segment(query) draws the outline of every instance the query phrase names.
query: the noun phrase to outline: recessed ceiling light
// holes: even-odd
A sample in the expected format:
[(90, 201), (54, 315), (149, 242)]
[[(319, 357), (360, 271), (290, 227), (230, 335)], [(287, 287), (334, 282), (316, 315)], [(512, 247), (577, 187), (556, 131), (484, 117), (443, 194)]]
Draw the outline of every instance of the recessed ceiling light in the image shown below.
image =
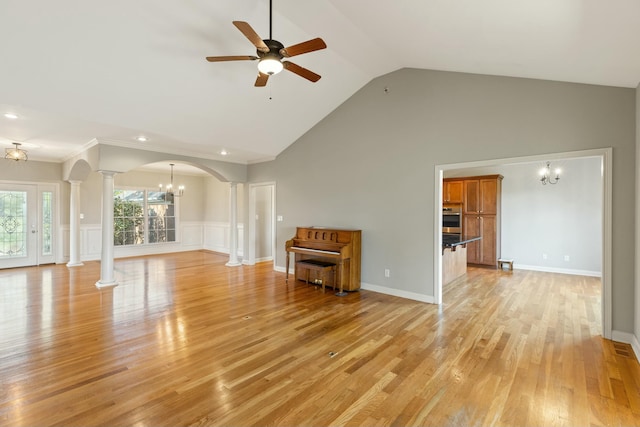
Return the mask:
[(10, 119), (17, 119), (18, 117), (18, 115), (14, 113), (8, 112), (4, 114), (4, 117)]
[(227, 150), (224, 149), (220, 151), (220, 154), (223, 156), (225, 156), (229, 154)]
[(140, 142), (144, 142), (148, 141), (148, 138), (144, 136), (141, 135), (136, 138), (136, 140)]

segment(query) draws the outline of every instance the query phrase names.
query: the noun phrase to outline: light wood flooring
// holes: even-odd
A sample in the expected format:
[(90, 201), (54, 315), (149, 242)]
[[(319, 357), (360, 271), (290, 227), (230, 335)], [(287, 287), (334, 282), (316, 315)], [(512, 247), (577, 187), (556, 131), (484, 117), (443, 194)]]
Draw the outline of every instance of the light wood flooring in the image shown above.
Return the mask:
[(640, 425), (640, 368), (629, 346), (601, 339), (599, 279), (538, 272), (470, 269), (467, 275), (445, 287), (442, 307), (362, 290), (341, 298), (302, 283), (285, 285), (284, 274), (273, 271), (270, 262), (256, 266), (224, 267), (227, 257), (204, 251), (185, 253), (115, 260), (118, 287), (99, 290), (94, 285), (100, 274), (98, 261), (70, 269), (62, 265), (0, 270), (0, 426), (336, 426), (340, 425), (527, 426), (595, 426)]

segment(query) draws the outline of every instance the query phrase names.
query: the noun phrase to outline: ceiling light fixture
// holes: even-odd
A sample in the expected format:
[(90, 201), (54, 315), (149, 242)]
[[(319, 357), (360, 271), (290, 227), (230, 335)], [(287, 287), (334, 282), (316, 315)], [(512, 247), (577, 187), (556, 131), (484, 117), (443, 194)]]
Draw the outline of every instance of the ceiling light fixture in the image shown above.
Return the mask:
[(22, 144), (15, 142), (13, 142), (14, 148), (5, 148), (5, 159), (17, 161), (28, 161), (27, 151), (23, 150), (19, 148)]
[(148, 138), (145, 136), (141, 135), (136, 138), (136, 140), (140, 142), (144, 142), (148, 141)]
[(539, 171), (541, 176), (540, 180), (543, 185), (550, 184), (557, 184), (560, 179), (561, 168), (556, 168), (554, 172), (555, 172), (555, 178), (551, 178), (551, 173), (550, 162), (546, 162), (546, 166)]
[(185, 187), (182, 185), (178, 186), (177, 192), (174, 191), (173, 180), (173, 171), (175, 164), (171, 163), (170, 166), (171, 167), (170, 182), (164, 189), (162, 184), (159, 185), (160, 191), (167, 193), (166, 201), (172, 203), (174, 197), (180, 197), (184, 195), (184, 191)]
[(281, 61), (274, 55), (266, 55), (259, 61), (258, 65), (258, 69), (262, 74), (266, 74), (270, 76), (278, 73), (283, 70), (283, 65)]
[(227, 150), (223, 149), (220, 152), (221, 155), (224, 156), (228, 155), (229, 154)]
[(11, 119), (13, 120), (18, 118), (18, 115), (14, 113), (8, 112), (4, 114), (5, 119), (6, 118)]

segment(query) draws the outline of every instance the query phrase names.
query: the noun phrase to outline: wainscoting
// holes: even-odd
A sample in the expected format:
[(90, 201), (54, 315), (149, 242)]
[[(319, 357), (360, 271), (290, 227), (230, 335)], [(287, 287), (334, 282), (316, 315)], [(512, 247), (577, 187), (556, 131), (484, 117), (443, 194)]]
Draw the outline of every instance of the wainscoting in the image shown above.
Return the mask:
[[(181, 222), (176, 242), (151, 244), (137, 246), (115, 247), (114, 254), (116, 258), (198, 250), (202, 249), (229, 254), (230, 238), (230, 228), (229, 223), (221, 222)], [(100, 260), (101, 256), (102, 228), (100, 224), (82, 224), (80, 228), (80, 260), (85, 261), (91, 261)], [(69, 225), (65, 224), (61, 228), (59, 247), (57, 263), (65, 263), (69, 261), (69, 239), (70, 234)], [(243, 224), (238, 224), (238, 255), (243, 256), (244, 229)]]

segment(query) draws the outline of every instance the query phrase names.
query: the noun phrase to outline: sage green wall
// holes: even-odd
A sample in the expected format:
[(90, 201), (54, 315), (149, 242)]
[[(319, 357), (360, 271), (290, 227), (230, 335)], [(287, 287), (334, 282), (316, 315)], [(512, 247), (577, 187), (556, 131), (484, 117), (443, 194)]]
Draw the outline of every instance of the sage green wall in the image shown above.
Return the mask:
[[(217, 178), (207, 175), (198, 176), (174, 174), (174, 185), (185, 184), (185, 194), (180, 201), (180, 221), (206, 221), (229, 222), (229, 182), (220, 182)], [(99, 172), (91, 172), (85, 181), (81, 185), (81, 211), (84, 215), (83, 224), (101, 224), (102, 176)], [(160, 183), (168, 184), (169, 174), (145, 171), (136, 170), (115, 175), (114, 186), (156, 188)], [(238, 183), (238, 208), (239, 216), (241, 219), (244, 211), (244, 202), (243, 185)], [(68, 197), (65, 205), (68, 205)], [(68, 224), (68, 212), (66, 221)]]
[[(229, 222), (230, 183), (220, 181), (214, 177), (210, 176), (205, 178), (203, 198), (204, 200), (204, 220), (216, 222)], [(237, 203), (238, 221), (240, 222), (244, 215), (245, 203), (244, 184), (237, 184)]]
[[(285, 221), (277, 223), (277, 266), (284, 266), (284, 242), (294, 234), (296, 226), (321, 225), (335, 227), (353, 227), (362, 229), (362, 282), (430, 296), (434, 295), (433, 273), (434, 165), (613, 147), (613, 330), (632, 333), (634, 325), (634, 236), (635, 89), (414, 69), (402, 69), (373, 80), (330, 114), (274, 160), (249, 167), (249, 182), (277, 181), (277, 212)], [(384, 268), (391, 269), (391, 277), (384, 278)]]
[(97, 172), (91, 172), (85, 180), (80, 184), (80, 212), (84, 215), (84, 219), (80, 220), (81, 224), (101, 224), (102, 204), (102, 175)]
[(62, 181), (62, 164), (58, 163), (46, 162), (29, 160), (25, 162), (18, 162), (1, 159), (0, 181), (21, 181), (35, 183), (55, 183), (59, 184), (59, 199), (60, 203), (59, 210), (60, 213), (59, 224), (69, 224), (69, 183)]
[[(204, 221), (204, 206), (205, 176), (182, 175), (174, 174), (174, 185), (185, 185), (185, 193), (180, 200), (180, 221)], [(85, 181), (81, 183), (80, 210), (84, 215), (83, 224), (101, 224), (102, 176), (99, 172), (91, 172)], [(136, 170), (114, 175), (114, 187), (123, 187), (155, 189), (160, 184), (166, 185), (169, 181), (169, 172), (161, 173)]]
[[(185, 190), (184, 194), (179, 200), (179, 209), (180, 221), (204, 221), (204, 176), (182, 175), (174, 173), (174, 186), (185, 185)], [(170, 182), (169, 169), (166, 173), (141, 171), (134, 170), (129, 172), (115, 175), (114, 184), (117, 187), (141, 187), (151, 189), (157, 189), (160, 183), (166, 186)]]

